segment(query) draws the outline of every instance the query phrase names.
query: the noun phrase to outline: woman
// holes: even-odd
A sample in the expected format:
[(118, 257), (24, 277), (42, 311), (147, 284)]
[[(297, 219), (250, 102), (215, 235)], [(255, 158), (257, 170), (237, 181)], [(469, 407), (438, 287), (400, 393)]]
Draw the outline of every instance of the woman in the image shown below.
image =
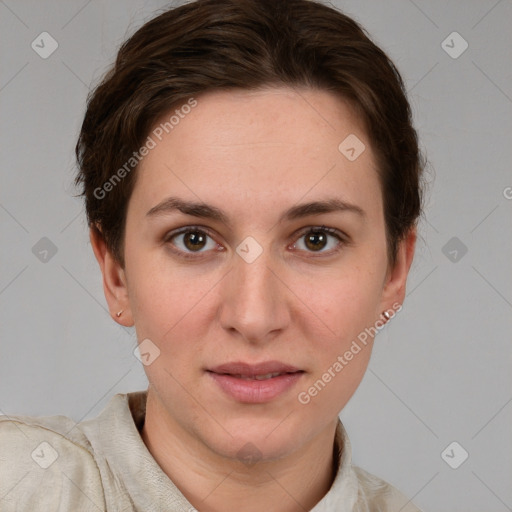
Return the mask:
[(402, 81), (394, 65), (354, 21), (330, 7), (308, 0), (200, 0), (167, 11), (145, 24), (121, 47), (114, 66), (90, 97), (76, 150), (80, 170), (76, 180), (85, 198), (92, 247), (101, 268), (106, 299), (113, 319), (124, 326), (134, 326), (149, 386), (147, 391), (116, 395), (99, 417), (77, 424), (65, 417), (2, 417), (2, 510), (227, 511), (418, 511), (409, 500), (389, 484), (352, 465), (350, 443), (338, 415), (358, 387), (368, 364), (375, 335), (401, 308), (416, 241), (416, 225), (421, 209), (421, 157)]

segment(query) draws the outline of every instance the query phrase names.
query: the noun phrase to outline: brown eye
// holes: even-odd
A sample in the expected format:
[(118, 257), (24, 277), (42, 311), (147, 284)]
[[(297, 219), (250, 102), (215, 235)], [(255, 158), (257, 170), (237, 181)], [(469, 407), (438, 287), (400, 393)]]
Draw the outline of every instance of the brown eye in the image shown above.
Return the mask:
[(309, 228), (303, 231), (298, 240), (292, 246), (310, 253), (317, 253), (321, 255), (329, 255), (334, 253), (342, 247), (345, 241), (343, 235), (333, 228), (321, 227)]
[(169, 244), (174, 252), (184, 257), (193, 257), (197, 254), (199, 256), (217, 247), (217, 244), (207, 232), (198, 228), (190, 227), (171, 233), (165, 238), (165, 242)]

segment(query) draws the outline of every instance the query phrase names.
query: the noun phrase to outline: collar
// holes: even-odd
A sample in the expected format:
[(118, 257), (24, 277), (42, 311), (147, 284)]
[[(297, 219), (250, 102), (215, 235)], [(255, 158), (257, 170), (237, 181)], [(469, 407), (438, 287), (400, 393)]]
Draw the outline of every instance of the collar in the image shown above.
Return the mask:
[[(140, 433), (145, 419), (147, 390), (121, 394), (116, 394), (97, 418), (80, 423), (80, 428), (89, 438), (104, 480), (114, 492), (112, 496), (106, 496), (107, 504), (117, 509), (126, 502), (137, 510), (148, 512), (166, 510), (170, 512), (182, 512), (194, 509), (154, 459), (141, 438)], [(339, 419), (336, 430), (334, 449), (334, 463), (336, 467), (336, 476), (328, 492), (310, 512), (326, 512), (343, 502), (344, 510), (351, 510), (356, 502), (358, 493), (358, 481), (351, 464), (351, 445), (342, 423)], [(111, 498), (112, 504), (107, 503)]]

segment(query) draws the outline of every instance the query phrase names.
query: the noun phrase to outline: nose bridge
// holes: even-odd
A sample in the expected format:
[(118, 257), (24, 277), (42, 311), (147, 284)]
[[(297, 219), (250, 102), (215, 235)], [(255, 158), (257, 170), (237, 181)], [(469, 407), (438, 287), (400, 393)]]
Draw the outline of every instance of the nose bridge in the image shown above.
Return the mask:
[(241, 258), (236, 261), (234, 276), (239, 287), (240, 294), (238, 298), (239, 303), (247, 300), (250, 302), (263, 300), (263, 304), (253, 304), (259, 307), (264, 304), (269, 306), (273, 296), (271, 292), (274, 287), (275, 276), (270, 269), (271, 262), (268, 254), (262, 254), (254, 261), (249, 263)]
[(248, 249), (242, 242), (233, 258), (233, 270), (228, 274), (229, 284), (225, 289), (226, 293), (223, 299), (221, 320), (224, 328), (237, 330), (245, 339), (252, 341), (263, 341), (270, 332), (283, 328), (288, 320), (285, 297), (283, 295), (282, 285), (274, 273), (272, 258), (269, 250), (263, 250), (254, 260), (254, 251), (251, 258), (246, 256), (256, 248), (249, 246), (249, 251), (241, 252), (241, 249)]

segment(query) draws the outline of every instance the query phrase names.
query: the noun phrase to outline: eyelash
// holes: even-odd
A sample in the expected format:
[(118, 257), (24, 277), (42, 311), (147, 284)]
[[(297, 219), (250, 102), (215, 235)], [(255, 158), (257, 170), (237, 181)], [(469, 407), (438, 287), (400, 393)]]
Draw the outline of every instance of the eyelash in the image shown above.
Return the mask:
[[(318, 257), (331, 256), (339, 252), (343, 246), (348, 243), (346, 236), (337, 229), (323, 226), (310, 226), (301, 230), (296, 240), (298, 240), (307, 234), (312, 233), (326, 233), (338, 239), (339, 243), (336, 248), (326, 252), (315, 253), (311, 251), (312, 257)], [(167, 243), (181, 234), (192, 233), (197, 233), (202, 234), (214, 239), (212, 233), (206, 228), (199, 226), (186, 226), (170, 233), (165, 237), (164, 242)], [(185, 252), (179, 249), (171, 249), (174, 253), (183, 258), (188, 259), (200, 259), (204, 253), (200, 252), (195, 253)]]

